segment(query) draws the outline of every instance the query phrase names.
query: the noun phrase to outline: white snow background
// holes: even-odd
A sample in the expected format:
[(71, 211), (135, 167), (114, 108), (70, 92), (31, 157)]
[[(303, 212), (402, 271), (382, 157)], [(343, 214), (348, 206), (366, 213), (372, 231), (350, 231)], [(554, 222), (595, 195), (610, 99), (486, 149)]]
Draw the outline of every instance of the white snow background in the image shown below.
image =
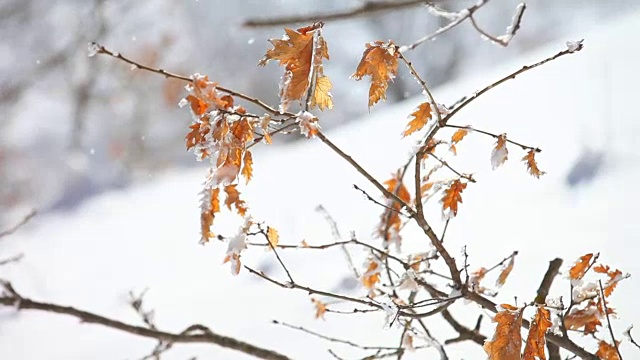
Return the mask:
[[(467, 245), (472, 269), (495, 264), (514, 250), (520, 250), (514, 270), (495, 302), (527, 301), (533, 297), (550, 260), (558, 256), (565, 260), (565, 268), (581, 254), (600, 251), (600, 261), (633, 274), (640, 273), (637, 213), (640, 151), (634, 146), (640, 129), (635, 107), (638, 97), (640, 45), (629, 37), (640, 32), (639, 13), (565, 40), (585, 39), (585, 50), (526, 73), (488, 93), (455, 116), (453, 123), (499, 133), (506, 132), (510, 139), (544, 149), (537, 157), (540, 168), (548, 173), (538, 180), (530, 176), (520, 158), (526, 153), (511, 145), (508, 163), (492, 172), (489, 161), (494, 139), (471, 133), (458, 146), (458, 157), (449, 157), (451, 165), (463, 172), (473, 172), (478, 182), (466, 188), (459, 213), (449, 226), (445, 243), (455, 256)], [(242, 270), (238, 277), (231, 276), (228, 264), (221, 265), (227, 245), (216, 241), (204, 246), (198, 245), (199, 217), (198, 195), (206, 170), (175, 170), (148, 184), (102, 194), (73, 210), (36, 217), (29, 225), (0, 243), (2, 257), (22, 252), (26, 257), (19, 263), (0, 267), (0, 277), (11, 281), (20, 293), (33, 299), (73, 306), (134, 324), (142, 324), (128, 303), (128, 292), (149, 288), (144, 305), (155, 310), (157, 324), (161, 330), (179, 332), (195, 322), (208, 326), (215, 332), (278, 351), (296, 359), (331, 359), (328, 348), (347, 358), (364, 357), (366, 353), (272, 324), (272, 318), (363, 344), (397, 346), (401, 329), (385, 329), (384, 314), (326, 315), (326, 320), (314, 320), (314, 308), (305, 292), (279, 288)], [(360, 240), (380, 245), (371, 235), (382, 210), (352, 188), (354, 183), (378, 198), (374, 187), (317, 139), (273, 149), (261, 145), (255, 152), (254, 179), (242, 190), (253, 217), (279, 229), (282, 243), (297, 244), (304, 239), (312, 245), (333, 242), (330, 226), (314, 208), (321, 203), (337, 221), (345, 240), (353, 229)], [(66, 316), (3, 308), (0, 312), (0, 359), (138, 359), (149, 353), (156, 341), (85, 323)], [(417, 136), (400, 140), (408, 116), (423, 98), (413, 98), (331, 132), (326, 135), (380, 180), (385, 180), (406, 158)], [(351, 274), (341, 251), (279, 251), (298, 284), (355, 295), (366, 293), (362, 287), (338, 286)], [(478, 68), (475, 76), (434, 90), (437, 102), (449, 104), (524, 65), (537, 61), (566, 48), (562, 39), (497, 69)], [(610, 298), (620, 317), (612, 322), (618, 336), (632, 323), (640, 324), (637, 303), (640, 287), (634, 277), (623, 282)], [(248, 355), (211, 345), (177, 345), (163, 357), (167, 359), (248, 359)], [(284, 281), (284, 276), (271, 252), (252, 247), (243, 253), (243, 263)], [(478, 345), (463, 343), (446, 348), (451, 359), (480, 359), (486, 356)], [(404, 250), (429, 250), (425, 236), (409, 227), (404, 235)], [(479, 312), (476, 305), (459, 303), (452, 308), (460, 321), (472, 327)], [(425, 321), (440, 341), (457, 335), (436, 317)], [(429, 218), (439, 233), (442, 228), (436, 199), (427, 204)], [(570, 187), (568, 173), (595, 169), (595, 175)], [(568, 297), (568, 281), (557, 278), (551, 295)], [(218, 224), (229, 233), (236, 227), (232, 216), (215, 219)], [(406, 359), (439, 357), (435, 349), (406, 355)], [(637, 351), (625, 339), (620, 347), (625, 355)], [(494, 326), (485, 318), (481, 332), (491, 336)], [(352, 250), (359, 265), (366, 253), (358, 248)], [(574, 167), (582, 159), (583, 169)]]

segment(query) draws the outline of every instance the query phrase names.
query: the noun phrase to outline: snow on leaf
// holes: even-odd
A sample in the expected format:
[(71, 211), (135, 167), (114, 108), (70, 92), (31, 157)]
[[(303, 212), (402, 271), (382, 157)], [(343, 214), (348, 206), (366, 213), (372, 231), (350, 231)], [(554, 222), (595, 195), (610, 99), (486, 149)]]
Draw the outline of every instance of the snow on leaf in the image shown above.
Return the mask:
[(310, 83), (310, 76), (312, 65), (312, 59), (314, 40), (314, 31), (310, 31), (301, 33), (296, 30), (285, 28), (285, 35), (283, 39), (272, 39), (268, 41), (273, 45), (273, 49), (268, 49), (264, 57), (260, 60), (259, 65), (264, 66), (269, 60), (278, 60), (280, 65), (285, 67), (284, 82), (280, 92), (280, 96), (282, 101), (282, 110), (286, 110), (292, 101), (299, 100), (305, 95)]
[(362, 282), (365, 287), (370, 290), (370, 294), (373, 294), (373, 290), (375, 286), (380, 280), (380, 273), (381, 265), (377, 259), (370, 258), (365, 265), (366, 269), (362, 276)]
[(316, 79), (315, 88), (313, 92), (313, 96), (311, 102), (311, 107), (318, 107), (322, 112), (325, 108), (332, 109), (333, 107), (333, 103), (332, 96), (330, 93), (330, 89), (332, 88), (332, 84), (327, 76), (321, 76)]
[(483, 348), (488, 355), (488, 360), (521, 360), (521, 352), (522, 341), (520, 331), (522, 324), (522, 317), (524, 308), (520, 309), (506, 304), (502, 305), (503, 310), (497, 313), (494, 317), (493, 321), (497, 323), (496, 329), (492, 340), (486, 341)]
[(465, 188), (466, 188), (467, 184), (462, 182), (458, 179), (450, 184), (449, 188), (445, 189), (445, 194), (441, 200), (443, 207), (443, 212), (444, 216), (448, 218), (456, 216), (458, 211), (458, 204), (462, 202), (461, 194)]
[(569, 271), (569, 275), (570, 279), (574, 280), (578, 280), (583, 278), (586, 272), (591, 265), (591, 261), (594, 256), (594, 253), (589, 253), (580, 257)]
[(320, 126), (317, 118), (312, 113), (305, 111), (298, 115), (297, 119), (301, 133), (308, 138), (311, 138), (317, 135), (320, 129)]
[(515, 255), (513, 255), (510, 260), (508, 264), (503, 268), (496, 281), (496, 286), (500, 287), (505, 284), (506, 281), (509, 275), (513, 269), (515, 261)]
[(413, 336), (407, 330), (404, 335), (402, 340), (402, 344), (401, 347), (411, 352), (415, 352), (415, 350)]
[[(598, 350), (595, 355), (603, 360), (620, 360), (616, 347), (608, 343), (603, 340), (600, 340)], [(616, 341), (616, 344), (619, 345), (620, 341)]]
[(371, 76), (371, 83), (369, 91), (369, 98), (368, 107), (372, 106), (381, 100), (386, 100), (386, 90), (388, 86), (388, 82), (392, 80), (397, 74), (398, 58), (398, 54), (395, 50), (395, 45), (390, 42), (386, 44), (380, 41), (367, 44), (361, 60), (355, 72), (351, 77), (357, 80), (361, 80), (365, 76)]
[(207, 110), (208, 106), (206, 102), (200, 98), (193, 95), (189, 95), (185, 98), (190, 105), (190, 107), (194, 114), (199, 116), (204, 114)]
[(273, 247), (277, 247), (279, 242), (279, 234), (277, 230), (273, 227), (269, 226), (267, 232), (267, 238), (268, 240), (271, 245), (269, 248), (270, 249)]
[(620, 281), (628, 277), (630, 275), (623, 275), (622, 271), (618, 270), (619, 269), (613, 270), (607, 265), (603, 265), (601, 264), (594, 267), (594, 272), (599, 273), (606, 274), (608, 277), (607, 283), (603, 286), (604, 290), (604, 296), (609, 297), (615, 289), (619, 281)]
[(423, 102), (418, 107), (410, 116), (412, 119), (407, 125), (403, 135), (405, 137), (413, 133), (422, 129), (432, 117), (431, 112), (431, 105), (427, 102)]
[(215, 188), (213, 189), (206, 189), (202, 192), (201, 205), (201, 238), (200, 243), (204, 243), (208, 242), (210, 238), (214, 236), (211, 230), (216, 213), (220, 212), (219, 195), (220, 188)]
[(314, 305), (316, 309), (315, 318), (317, 319), (321, 319), (325, 320), (324, 315), (327, 309), (326, 308), (326, 304), (314, 298), (311, 298), (311, 301)]
[(506, 146), (507, 140), (506, 134), (498, 135), (497, 141), (495, 146), (492, 151), (491, 157), (491, 161), (492, 169), (496, 170), (495, 169), (503, 164), (508, 158), (508, 150)]
[(526, 162), (528, 172), (533, 176), (537, 178), (540, 178), (540, 176), (545, 174), (545, 172), (540, 170), (535, 159), (535, 150), (531, 149), (521, 160), (525, 162)]
[(547, 330), (551, 327), (552, 323), (550, 319), (550, 311), (541, 306), (538, 306), (536, 314), (530, 328), (526, 342), (526, 343), (522, 360), (546, 360), (545, 349), (545, 335)]
[(244, 155), (243, 160), (243, 167), (241, 173), (245, 178), (247, 184), (251, 179), (252, 177), (253, 167), (253, 161), (251, 152), (247, 150)]
[(564, 325), (567, 329), (574, 330), (578, 330), (583, 328), (583, 334), (591, 334), (597, 332), (597, 326), (601, 326), (601, 315), (595, 303), (592, 301), (583, 309), (574, 308), (568, 315), (564, 317)]

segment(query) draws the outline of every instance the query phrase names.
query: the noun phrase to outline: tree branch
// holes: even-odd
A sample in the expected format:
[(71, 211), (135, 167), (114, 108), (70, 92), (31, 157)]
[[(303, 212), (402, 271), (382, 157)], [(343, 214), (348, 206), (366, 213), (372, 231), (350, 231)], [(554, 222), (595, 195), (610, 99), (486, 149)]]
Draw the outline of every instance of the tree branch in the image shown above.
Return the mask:
[(406, 1), (366, 1), (359, 6), (351, 9), (332, 12), (314, 14), (268, 18), (263, 18), (247, 19), (242, 25), (246, 27), (265, 27), (291, 25), (303, 23), (325, 22), (332, 21), (349, 19), (372, 14), (379, 12), (390, 10), (398, 10), (413, 7), (420, 5), (425, 5), (432, 4), (432, 1), (418, 0), (408, 0)]
[(98, 324), (113, 329), (140, 336), (154, 339), (168, 343), (208, 343), (231, 349), (263, 359), (276, 360), (289, 360), (288, 356), (232, 338), (217, 334), (202, 325), (193, 325), (179, 333), (172, 333), (139, 326), (132, 325), (72, 307), (36, 301), (19, 295), (8, 282), (4, 282), (5, 292), (0, 298), (0, 304), (7, 306), (16, 306), (18, 310), (39, 310), (44, 312), (68, 315), (77, 318), (85, 323)]

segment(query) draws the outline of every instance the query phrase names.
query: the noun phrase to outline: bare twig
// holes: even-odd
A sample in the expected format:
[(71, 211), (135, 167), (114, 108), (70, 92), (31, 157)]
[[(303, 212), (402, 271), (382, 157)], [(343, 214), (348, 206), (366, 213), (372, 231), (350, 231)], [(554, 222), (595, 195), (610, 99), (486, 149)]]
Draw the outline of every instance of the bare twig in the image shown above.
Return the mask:
[(16, 224), (8, 229), (5, 230), (0, 232), (0, 239), (9, 235), (11, 235), (31, 220), (37, 213), (38, 212), (34, 209), (28, 214), (24, 217)]
[(429, 153), (429, 157), (430, 156), (435, 159), (439, 162), (444, 166), (454, 173), (459, 177), (467, 180), (467, 181), (475, 183), (476, 181), (472, 176), (472, 175), (467, 174), (463, 174), (459, 172), (449, 165), (447, 161), (444, 160), (432, 153)]
[[(37, 301), (21, 296), (12, 288), (0, 296), (0, 304), (7, 306), (17, 306), (19, 310), (36, 310), (72, 316), (80, 320), (84, 323), (96, 324), (135, 335), (154, 339), (168, 343), (208, 343), (235, 350), (263, 359), (288, 360), (288, 357), (277, 352), (259, 347), (233, 338), (217, 334), (202, 325), (191, 326), (181, 333), (173, 333), (132, 325), (72, 307)], [(5, 283), (5, 291), (8, 283)]]
[(328, 13), (311, 14), (307, 15), (279, 17), (274, 18), (254, 19), (249, 19), (244, 22), (242, 26), (251, 27), (261, 27), (290, 25), (302, 23), (312, 23), (320, 21), (324, 22), (349, 19), (385, 11), (396, 10), (423, 5), (431, 4), (433, 1), (417, 0), (409, 0), (405, 1), (368, 1), (364, 2), (359, 6), (351, 9)]
[(274, 245), (269, 238), (267, 231), (265, 231), (258, 223), (258, 227), (260, 232), (265, 238), (268, 245), (274, 253), (277, 259), (281, 266), (284, 270), (288, 278), (291, 283), (294, 283), (294, 281), (291, 274), (286, 266), (282, 260), (276, 249), (277, 246), (274, 246)]
[(358, 190), (359, 191), (364, 195), (366, 199), (388, 210), (396, 213), (402, 216), (407, 216), (407, 215), (396, 209), (381, 203), (368, 194), (367, 192), (355, 184), (353, 184), (354, 189)]
[(479, 316), (475, 326), (473, 329), (471, 329), (461, 324), (452, 316), (450, 312), (446, 311), (442, 313), (443, 318), (459, 333), (459, 336), (455, 338), (446, 340), (444, 344), (451, 344), (469, 340), (479, 345), (484, 345), (486, 337), (480, 333), (480, 328), (483, 317), (482, 315)]
[(635, 346), (640, 350), (640, 345), (633, 337), (631, 333), (632, 328), (633, 330), (633, 325), (629, 327), (624, 333), (631, 343)]
[[(447, 124), (444, 126), (450, 128), (462, 129), (467, 130), (471, 132), (476, 132), (498, 139), (499, 135), (489, 132), (482, 130), (476, 129), (472, 127), (468, 126), (463, 126)], [(524, 150), (532, 150), (538, 153), (542, 151), (540, 148), (528, 146), (508, 139), (506, 139), (507, 142), (512, 144), (518, 146)]]
[(618, 359), (622, 360), (622, 356), (619, 349), (618, 343), (615, 338), (614, 332), (611, 324), (610, 319), (607, 303), (603, 287), (602, 282), (600, 279), (598, 282), (600, 290), (600, 299), (602, 302), (607, 322), (607, 326), (614, 346), (618, 355)]
[(504, 35), (495, 37), (482, 30), (476, 22), (472, 14), (468, 15), (473, 26), (479, 33), (493, 42), (504, 47), (508, 46), (510, 42), (513, 38), (519, 29), (526, 7), (526, 3), (521, 3), (516, 7), (516, 11), (512, 19), (512, 22)]
[(2, 266), (10, 263), (19, 262), (24, 256), (24, 254), (20, 253), (18, 254), (5, 259), (0, 260), (0, 266)]

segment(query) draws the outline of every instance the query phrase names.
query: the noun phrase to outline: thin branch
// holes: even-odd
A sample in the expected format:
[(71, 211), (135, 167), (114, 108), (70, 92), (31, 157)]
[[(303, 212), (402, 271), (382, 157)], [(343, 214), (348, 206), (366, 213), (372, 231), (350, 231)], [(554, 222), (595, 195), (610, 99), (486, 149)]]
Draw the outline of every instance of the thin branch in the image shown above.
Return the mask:
[(303, 23), (325, 22), (332, 21), (350, 19), (375, 13), (391, 10), (398, 10), (417, 6), (422, 4), (427, 5), (432, 3), (432, 1), (418, 0), (410, 0), (406, 1), (366, 1), (359, 6), (351, 9), (334, 12), (283, 17), (248, 19), (242, 25), (246, 27), (265, 27), (291, 25)]
[(355, 189), (359, 191), (364, 195), (366, 199), (388, 210), (396, 213), (402, 216), (408, 217), (407, 216), (407, 215), (396, 209), (381, 203), (368, 194), (367, 192), (355, 184), (353, 184), (354, 189)]
[(635, 346), (640, 350), (640, 345), (633, 337), (631, 333), (632, 328), (633, 330), (633, 325), (629, 327), (624, 333), (631, 343)]
[(442, 314), (443, 318), (459, 333), (459, 336), (455, 338), (446, 340), (445, 343), (447, 345), (469, 340), (483, 347), (485, 340), (488, 338), (480, 333), (480, 328), (483, 317), (484, 316), (480, 315), (473, 330), (461, 324), (452, 316), (450, 312), (444, 311)]
[(600, 290), (600, 298), (602, 302), (604, 308), (605, 316), (606, 314), (607, 325), (612, 341), (618, 355), (618, 359), (622, 360), (622, 356), (619, 349), (618, 343), (615, 338), (614, 332), (611, 324), (610, 319), (608, 308), (603, 287), (602, 282), (600, 279), (598, 282)]
[[(482, 130), (476, 129), (472, 127), (468, 126), (463, 126), (447, 124), (444, 126), (450, 128), (462, 129), (467, 130), (471, 132), (476, 132), (498, 139), (499, 135), (489, 132)], [(540, 148), (528, 146), (508, 139), (506, 139), (507, 142), (512, 144), (518, 146), (524, 150), (532, 150), (538, 153), (542, 151)]]
[(31, 220), (37, 213), (38, 212), (34, 209), (28, 214), (24, 217), (16, 224), (8, 229), (5, 230), (0, 232), (0, 239), (9, 235), (11, 235)]
[[(139, 69), (162, 75), (168, 78), (172, 78), (184, 81), (189, 83), (193, 83), (193, 79), (189, 77), (169, 72), (162, 69), (157, 69), (141, 64), (126, 57), (117, 52), (113, 52), (101, 45), (93, 41), (89, 46), (96, 49), (96, 54), (104, 54), (125, 62)], [(281, 113), (264, 102), (254, 97), (252, 97), (218, 85), (216, 89), (233, 96), (243, 99), (260, 107), (272, 114), (277, 115), (286, 115), (295, 117), (295, 115), (291, 113)]]
[(448, 162), (440, 158), (434, 154), (433, 153), (429, 153), (429, 157), (430, 156), (435, 159), (439, 162), (444, 166), (457, 175), (458, 177), (466, 179), (467, 181), (475, 183), (477, 181), (471, 176), (473, 175), (463, 174), (461, 173), (456, 170), (449, 165)]
[(35, 310), (72, 316), (80, 320), (84, 323), (97, 324), (110, 328), (128, 333), (169, 343), (208, 343), (242, 352), (262, 359), (283, 360), (288, 360), (288, 357), (277, 352), (259, 347), (233, 338), (217, 334), (202, 325), (194, 325), (179, 333), (173, 333), (132, 325), (72, 307), (33, 300), (20, 295), (11, 287), (10, 283), (5, 282), (5, 294), (0, 296), (0, 304), (7, 306), (16, 306), (18, 310)]
[(422, 79), (415, 69), (412, 64), (403, 54), (400, 50), (400, 46), (396, 46), (395, 50), (397, 51), (399, 57), (406, 65), (410, 71), (410, 72), (416, 79), (423, 89), (427, 97), (432, 109), (432, 112), (435, 112), (437, 123), (439, 126), (442, 122), (441, 115), (436, 102), (429, 88), (426, 83), (426, 81)]
[(16, 262), (18, 262), (24, 258), (24, 254), (20, 253), (18, 254), (5, 259), (0, 260), (0, 266)]
[(476, 11), (485, 5), (490, 0), (481, 0), (473, 6), (462, 10), (457, 13), (455, 19), (445, 26), (440, 28), (436, 31), (421, 38), (409, 45), (404, 45), (400, 47), (400, 51), (402, 52), (415, 49), (418, 46), (430, 40), (435, 38), (440, 35), (455, 27), (470, 17)]
[(476, 22), (472, 14), (469, 15), (470, 20), (474, 28), (482, 35), (493, 42), (504, 47), (508, 46), (510, 42), (520, 28), (520, 26), (526, 7), (526, 3), (521, 3), (516, 7), (516, 11), (512, 19), (512, 23), (508, 27), (506, 33), (503, 35), (495, 37), (482, 30)]
[(267, 231), (265, 231), (258, 223), (258, 227), (260, 232), (265, 238), (269, 246), (274, 253), (277, 259), (281, 266), (284, 270), (288, 278), (291, 283), (294, 283), (294, 281), (291, 274), (279, 255), (276, 249), (276, 248), (269, 238)]

